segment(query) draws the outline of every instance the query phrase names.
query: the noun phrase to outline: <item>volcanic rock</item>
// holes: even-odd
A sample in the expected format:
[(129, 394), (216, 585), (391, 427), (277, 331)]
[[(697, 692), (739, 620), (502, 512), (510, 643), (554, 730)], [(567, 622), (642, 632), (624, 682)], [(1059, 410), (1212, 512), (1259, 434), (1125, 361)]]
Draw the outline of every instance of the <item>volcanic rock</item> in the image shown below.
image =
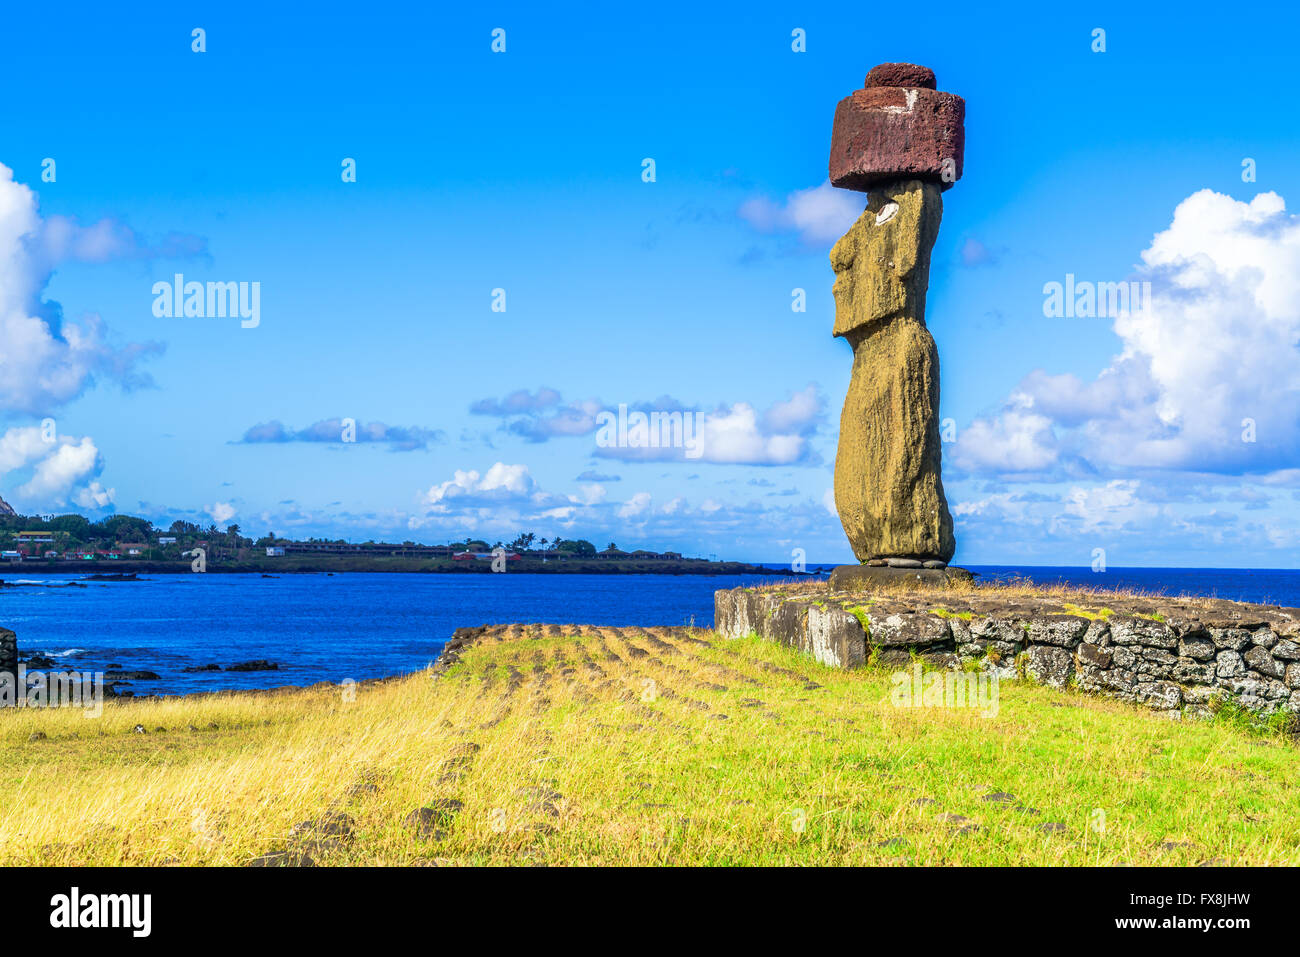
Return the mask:
[(949, 562), (955, 549), (951, 518), (940, 478), (939, 384), (937, 348), (923, 320), (930, 258), (943, 208), (938, 186), (911, 179), (870, 192), (866, 211), (831, 250), (836, 308), (834, 334), (848, 339), (854, 350), (853, 372), (842, 413), (835, 472), (835, 504), (858, 561), (892, 558)]
[(937, 183), (945, 190), (961, 177), (964, 151), (964, 99), (935, 89), (934, 73), (927, 68), (911, 64), (889, 63), (874, 67), (867, 75), (864, 87), (839, 102), (834, 117), (829, 167), (830, 180), (833, 186), (865, 192), (878, 184), (916, 178)]

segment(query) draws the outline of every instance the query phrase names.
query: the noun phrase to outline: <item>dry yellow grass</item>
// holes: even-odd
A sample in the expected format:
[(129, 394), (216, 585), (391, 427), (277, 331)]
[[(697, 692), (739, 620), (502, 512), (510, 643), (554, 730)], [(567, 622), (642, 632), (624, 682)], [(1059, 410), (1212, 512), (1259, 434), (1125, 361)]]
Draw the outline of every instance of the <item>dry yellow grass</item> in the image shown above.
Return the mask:
[[(895, 708), (888, 673), (830, 670), (787, 649), (755, 640), (725, 641), (706, 631), (601, 628), (579, 637), (535, 637), (525, 630), (477, 645), (442, 679), (423, 673), (357, 688), (354, 702), (335, 689), (110, 704), (95, 721), (70, 711), (0, 713), (0, 864), (242, 864), (270, 852), (306, 853), (318, 864), (1087, 864), (1294, 863), (1300, 856), (1296, 789), (1300, 752), (1285, 739), (1255, 737), (1216, 723), (1180, 723), (1120, 704), (1004, 681), (995, 717), (970, 708)], [(419, 807), (435, 807), (424, 835), (406, 820)], [(333, 821), (323, 831), (291, 833), (305, 821)]]

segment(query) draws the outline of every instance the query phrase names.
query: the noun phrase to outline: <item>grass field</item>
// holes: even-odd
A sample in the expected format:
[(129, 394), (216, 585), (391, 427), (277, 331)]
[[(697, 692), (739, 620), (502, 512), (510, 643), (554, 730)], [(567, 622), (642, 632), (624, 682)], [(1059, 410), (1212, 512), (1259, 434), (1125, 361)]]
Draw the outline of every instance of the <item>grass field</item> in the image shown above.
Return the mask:
[(1300, 860), (1300, 751), (1288, 737), (1254, 735), (1228, 722), (1182, 722), (1113, 702), (1011, 681), (1000, 684), (996, 716), (971, 708), (895, 707), (890, 674), (876, 670), (836, 671), (780, 646), (686, 629), (560, 629), (550, 625), (486, 638), (440, 679), (427, 672), (355, 688), (354, 701), (338, 688), (109, 703), (98, 720), (68, 710), (0, 712), (0, 864), (243, 864), (270, 855), (273, 862), (330, 864), (1170, 864), (1292, 864)]

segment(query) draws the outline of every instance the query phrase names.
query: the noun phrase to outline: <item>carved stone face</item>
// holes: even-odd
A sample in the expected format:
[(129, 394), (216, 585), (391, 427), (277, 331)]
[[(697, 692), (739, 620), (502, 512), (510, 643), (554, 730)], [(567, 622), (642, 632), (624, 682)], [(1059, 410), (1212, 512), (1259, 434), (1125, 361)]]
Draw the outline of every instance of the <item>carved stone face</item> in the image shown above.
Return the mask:
[(930, 253), (937, 234), (943, 206), (938, 185), (914, 180), (890, 184), (869, 192), (867, 207), (852, 227), (834, 246), (829, 257), (837, 278), (832, 289), (836, 304), (834, 335), (853, 337), (869, 324), (902, 315), (923, 319)]

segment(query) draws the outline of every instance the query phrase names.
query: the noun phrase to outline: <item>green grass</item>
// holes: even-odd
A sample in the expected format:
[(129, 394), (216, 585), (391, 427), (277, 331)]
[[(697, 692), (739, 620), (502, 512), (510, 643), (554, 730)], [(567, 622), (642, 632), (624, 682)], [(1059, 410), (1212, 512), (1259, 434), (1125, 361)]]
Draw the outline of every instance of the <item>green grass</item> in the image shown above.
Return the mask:
[[(1278, 728), (1261, 728), (1226, 710), (1212, 721), (1175, 721), (1142, 708), (1011, 681), (1001, 682), (996, 715), (969, 708), (900, 708), (892, 704), (893, 676), (883, 669), (834, 670), (775, 644), (685, 631), (600, 628), (569, 637), (487, 639), (438, 681), (426, 673), (357, 688), (354, 702), (332, 688), (108, 705), (96, 721), (68, 711), (0, 713), (0, 864), (236, 864), (302, 843), (289, 835), (296, 823), (346, 813), (352, 833), (311, 848), (318, 864), (933, 864), (1016, 865), (1191, 864), (1215, 859), (1235, 864), (1293, 864), (1299, 860), (1300, 752)], [(436, 834), (420, 835), (404, 820), (413, 808), (460, 801)]]

